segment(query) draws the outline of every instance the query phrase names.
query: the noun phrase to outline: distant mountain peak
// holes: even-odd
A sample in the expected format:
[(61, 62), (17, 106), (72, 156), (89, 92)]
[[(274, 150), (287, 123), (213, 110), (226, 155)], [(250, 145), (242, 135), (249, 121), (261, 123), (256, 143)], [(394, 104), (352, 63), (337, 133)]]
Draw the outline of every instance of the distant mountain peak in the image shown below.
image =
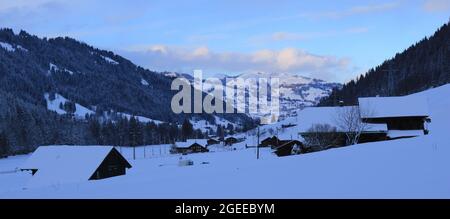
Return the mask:
[[(266, 72), (257, 71), (259, 72), (249, 72), (243, 73), (237, 76), (224, 76), (223, 79), (228, 78), (226, 77), (233, 78), (239, 77), (245, 79), (256, 78), (254, 79), (263, 78), (279, 78), (280, 88), (280, 112), (283, 118), (304, 107), (316, 105), (320, 100), (322, 98), (329, 95), (334, 88), (341, 88), (342, 85), (338, 83), (332, 83), (322, 80), (304, 76), (298, 74), (292, 73)], [(264, 116), (262, 115), (251, 115), (254, 117)]]

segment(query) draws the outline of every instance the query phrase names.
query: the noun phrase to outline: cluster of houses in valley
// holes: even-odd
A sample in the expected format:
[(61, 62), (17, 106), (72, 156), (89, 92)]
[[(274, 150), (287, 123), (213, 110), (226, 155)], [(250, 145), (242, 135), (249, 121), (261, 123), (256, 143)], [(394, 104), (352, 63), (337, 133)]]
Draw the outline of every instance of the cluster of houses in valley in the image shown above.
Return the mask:
[(296, 129), (298, 133), (299, 140), (286, 140), (278, 139), (276, 135), (263, 140), (260, 145), (263, 147), (268, 146), (272, 147), (278, 156), (284, 156), (293, 154), (313, 152), (323, 150), (334, 147), (339, 147), (351, 144), (380, 141), (414, 137), (428, 134), (428, 129), (427, 124), (431, 122), (429, 115), (428, 106), (426, 98), (421, 96), (411, 95), (410, 96), (390, 97), (372, 97), (358, 98), (358, 106), (314, 107), (310, 107), (299, 111), (297, 119)]
[(209, 152), (209, 151), (208, 147), (214, 145), (222, 145), (226, 147), (227, 146), (231, 147), (234, 144), (239, 142), (243, 140), (244, 139), (238, 139), (234, 137), (220, 138), (216, 137), (212, 137), (208, 139), (188, 139), (185, 141), (176, 142), (172, 144), (172, 147), (170, 151), (173, 154), (183, 154), (198, 153)]
[[(310, 107), (299, 111), (295, 121), (287, 119), (281, 122), (281, 128), (295, 131), (298, 139), (293, 139), (292, 132), (289, 139), (281, 135), (272, 135), (257, 143), (257, 147), (270, 147), (277, 156), (283, 156), (313, 152), (358, 143), (380, 141), (419, 136), (428, 134), (427, 124), (431, 122), (428, 111), (426, 99), (416, 96), (403, 96), (401, 97), (377, 97), (359, 98), (357, 106), (315, 107)], [(95, 180), (126, 174), (126, 170), (132, 167), (128, 161), (112, 146), (40, 146), (21, 167), (21, 171), (30, 171), (33, 176), (32, 185), (43, 185), (58, 182), (63, 178), (64, 182)], [(175, 142), (172, 146), (170, 152), (174, 154), (185, 154), (209, 152), (212, 145), (232, 148), (234, 144), (246, 140), (234, 137), (221, 138), (213, 137), (208, 139), (188, 139), (182, 142)]]

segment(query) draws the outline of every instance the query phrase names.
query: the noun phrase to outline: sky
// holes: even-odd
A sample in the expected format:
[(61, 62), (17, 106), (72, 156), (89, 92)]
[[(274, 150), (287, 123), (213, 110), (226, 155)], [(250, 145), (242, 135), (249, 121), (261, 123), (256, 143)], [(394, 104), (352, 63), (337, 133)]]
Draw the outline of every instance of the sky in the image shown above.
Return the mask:
[(117, 1), (113, 0), (0, 0), (0, 27), (9, 27), (16, 31), (23, 30), (41, 37), (69, 36), (99, 48), (113, 51), (150, 70), (190, 73), (195, 69), (201, 69), (209, 76), (220, 74), (236, 75), (247, 72), (265, 72), (292, 73), (337, 82), (345, 82), (390, 58), (427, 36), (431, 36), (438, 28), (450, 20), (450, 0), (381, 0), (376, 1), (348, 0), (327, 1), (323, 0), (226, 0), (192, 0), (188, 1), (150, 0)]

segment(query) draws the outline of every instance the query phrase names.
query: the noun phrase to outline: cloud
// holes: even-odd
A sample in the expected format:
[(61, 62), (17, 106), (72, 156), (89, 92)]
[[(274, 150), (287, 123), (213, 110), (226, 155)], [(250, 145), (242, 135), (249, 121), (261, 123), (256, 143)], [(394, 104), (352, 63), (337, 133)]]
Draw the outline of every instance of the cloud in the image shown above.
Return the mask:
[(263, 72), (292, 73), (299, 73), (303, 75), (329, 80), (335, 80), (340, 77), (337, 75), (342, 72), (346, 72), (350, 63), (348, 59), (344, 58), (339, 58), (332, 56), (316, 55), (300, 49), (292, 48), (286, 48), (279, 50), (273, 50), (265, 49), (247, 53), (237, 52), (219, 52), (211, 51), (208, 47), (204, 46), (193, 48), (172, 47), (165, 45), (153, 45), (149, 46), (134, 46), (121, 53), (137, 63), (147, 68), (159, 71), (170, 71), (185, 72), (189, 73), (193, 69), (201, 69), (210, 74), (219, 74), (221, 73), (234, 74), (259, 71)]
[(0, 0), (0, 11), (5, 11), (13, 9), (21, 9), (25, 8), (30, 9), (37, 8), (44, 5), (51, 3), (61, 2), (64, 0), (31, 0), (33, 1), (27, 0), (12, 0), (14, 1), (8, 0)]
[(303, 33), (293, 32), (276, 32), (269, 35), (254, 37), (252, 40), (259, 42), (260, 41), (264, 42), (269, 41), (299, 41), (328, 37), (333, 37), (352, 34), (358, 34), (365, 33), (369, 31), (369, 28), (365, 27), (354, 27), (356, 28), (351, 28), (343, 30), (331, 30), (320, 32), (307, 32)]
[(337, 19), (356, 15), (367, 14), (388, 11), (394, 9), (400, 6), (399, 2), (391, 2), (387, 3), (377, 4), (368, 5), (354, 6), (350, 8), (344, 10), (336, 11), (318, 12), (310, 13), (305, 13), (301, 15), (303, 17), (310, 18), (314, 19), (327, 18)]
[(299, 33), (283, 32), (277, 32), (272, 34), (271, 39), (275, 41), (287, 41), (285, 40), (291, 41), (291, 40), (295, 41), (299, 40), (303, 40), (307, 38), (308, 38), (308, 36), (304, 34)]
[(450, 9), (450, 0), (426, 0), (423, 5), (423, 9), (428, 12), (442, 12), (449, 11)]

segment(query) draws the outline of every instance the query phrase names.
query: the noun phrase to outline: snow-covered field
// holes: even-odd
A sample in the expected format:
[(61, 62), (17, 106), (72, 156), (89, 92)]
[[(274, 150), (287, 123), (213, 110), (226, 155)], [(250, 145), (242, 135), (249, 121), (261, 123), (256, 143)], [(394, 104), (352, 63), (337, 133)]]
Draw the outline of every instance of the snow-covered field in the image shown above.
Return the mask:
[[(74, 184), (60, 184), (37, 188), (31, 188), (26, 184), (32, 176), (26, 173), (12, 171), (24, 162), (28, 155), (18, 156), (0, 160), (0, 198), (450, 198), (450, 137), (448, 129), (450, 122), (450, 101), (448, 97), (450, 93), (450, 84), (435, 89), (416, 94), (415, 95), (426, 95), (431, 111), (430, 135), (384, 142), (369, 143), (314, 153), (279, 158), (272, 154), (269, 149), (261, 149), (261, 158), (257, 161), (255, 148), (246, 149), (242, 146), (246, 143), (253, 146), (252, 137), (236, 146), (236, 151), (229, 151), (217, 147), (213, 152), (183, 156), (183, 159), (190, 159), (194, 161), (194, 166), (181, 167), (177, 166), (180, 156), (167, 154), (168, 145), (145, 147), (146, 157), (142, 156), (144, 148), (137, 148), (137, 159), (132, 161), (132, 149), (122, 147), (121, 151), (133, 166), (126, 175), (103, 180), (82, 182)], [(296, 131), (287, 131), (288, 134)]]

